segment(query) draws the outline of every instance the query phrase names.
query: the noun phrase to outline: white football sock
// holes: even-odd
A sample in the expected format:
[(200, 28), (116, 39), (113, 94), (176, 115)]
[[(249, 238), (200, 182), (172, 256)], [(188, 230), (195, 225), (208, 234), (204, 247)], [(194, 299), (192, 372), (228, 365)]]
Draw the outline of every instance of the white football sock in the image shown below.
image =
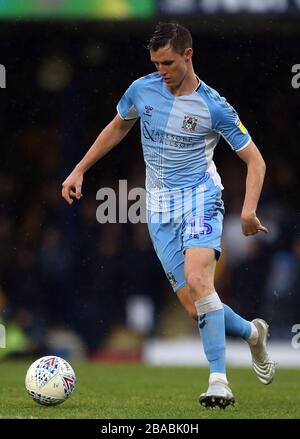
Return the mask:
[(228, 385), (228, 383), (226, 375), (227, 374), (221, 373), (213, 372), (215, 373), (211, 373), (209, 379), (209, 384), (211, 384), (216, 381), (221, 381)]

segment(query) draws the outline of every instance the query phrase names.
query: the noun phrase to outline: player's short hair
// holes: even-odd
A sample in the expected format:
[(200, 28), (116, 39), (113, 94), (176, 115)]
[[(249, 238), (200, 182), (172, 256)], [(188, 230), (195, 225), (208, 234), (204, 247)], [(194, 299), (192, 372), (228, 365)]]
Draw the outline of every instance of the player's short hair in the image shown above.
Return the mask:
[(153, 34), (148, 42), (147, 49), (155, 51), (169, 44), (175, 52), (182, 54), (186, 48), (192, 48), (192, 37), (190, 31), (186, 28), (176, 23), (166, 23), (160, 22), (156, 27)]

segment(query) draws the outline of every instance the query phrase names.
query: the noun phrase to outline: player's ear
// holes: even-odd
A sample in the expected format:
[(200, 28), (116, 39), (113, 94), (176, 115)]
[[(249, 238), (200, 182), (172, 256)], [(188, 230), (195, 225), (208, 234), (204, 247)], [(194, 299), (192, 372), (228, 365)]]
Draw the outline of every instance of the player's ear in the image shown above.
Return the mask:
[(189, 61), (192, 57), (193, 53), (193, 49), (191, 48), (186, 48), (184, 52), (184, 55), (185, 61)]

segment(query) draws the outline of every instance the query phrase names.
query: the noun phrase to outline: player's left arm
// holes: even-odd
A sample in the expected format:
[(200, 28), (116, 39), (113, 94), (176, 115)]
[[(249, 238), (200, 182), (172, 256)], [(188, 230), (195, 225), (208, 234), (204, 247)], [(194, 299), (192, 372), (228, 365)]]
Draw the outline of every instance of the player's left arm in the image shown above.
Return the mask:
[(270, 231), (265, 226), (261, 224), (260, 220), (257, 218), (256, 211), (262, 188), (265, 175), (266, 167), (264, 160), (260, 152), (252, 140), (251, 140), (247, 146), (240, 151), (236, 151), (238, 156), (245, 162), (247, 166), (246, 189), (244, 201), (241, 216), (242, 228), (243, 234), (247, 236), (254, 235), (260, 231), (267, 233)]

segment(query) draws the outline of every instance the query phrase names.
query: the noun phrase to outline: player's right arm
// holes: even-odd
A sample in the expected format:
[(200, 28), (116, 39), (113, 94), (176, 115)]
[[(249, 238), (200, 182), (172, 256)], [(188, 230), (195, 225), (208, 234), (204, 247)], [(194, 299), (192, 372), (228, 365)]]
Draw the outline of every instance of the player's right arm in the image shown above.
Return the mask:
[(62, 184), (62, 197), (70, 204), (74, 203), (72, 198), (80, 199), (82, 197), (81, 190), (83, 181), (83, 177), (86, 171), (120, 142), (127, 134), (133, 126), (137, 119), (124, 120), (117, 114), (113, 120), (104, 128), (88, 151), (79, 163), (77, 164), (73, 170)]

